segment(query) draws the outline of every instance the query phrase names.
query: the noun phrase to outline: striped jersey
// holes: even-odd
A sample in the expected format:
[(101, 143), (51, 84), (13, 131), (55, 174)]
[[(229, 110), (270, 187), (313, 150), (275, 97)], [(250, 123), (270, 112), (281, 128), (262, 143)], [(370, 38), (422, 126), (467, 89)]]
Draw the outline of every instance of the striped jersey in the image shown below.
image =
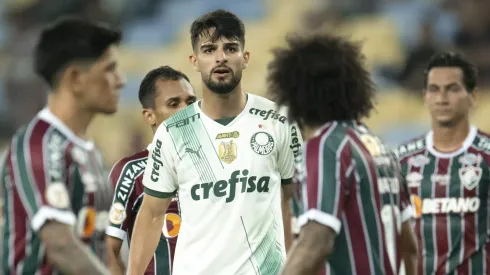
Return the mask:
[(247, 102), (241, 113), (226, 125), (212, 119), (202, 112), (198, 102), (191, 105), (175, 114), (159, 126), (152, 143), (143, 181), (146, 194), (162, 198), (171, 197), (178, 191), (182, 220), (173, 268), (174, 275), (192, 274), (197, 275), (228, 275), (232, 274), (253, 275), (274, 275), (279, 273), (285, 261), (284, 231), (281, 204), (281, 184), (294, 176), (294, 155), (301, 147), (302, 141), (300, 132), (296, 125), (288, 122), (286, 109), (279, 109), (275, 103), (259, 96), (248, 94)]
[(45, 248), (39, 237), (38, 232), (46, 222), (52, 220), (73, 226), (75, 233), (100, 257), (105, 257), (104, 242), (104, 231), (107, 225), (108, 215), (111, 203), (112, 192), (110, 187), (104, 179), (105, 175), (102, 157), (92, 142), (82, 140), (47, 109), (43, 109), (26, 127), (19, 130), (13, 137), (0, 173), (0, 180), (4, 204), (3, 213), (4, 218), (3, 243), (0, 249), (1, 270), (4, 275), (15, 274), (57, 274), (56, 269), (48, 262)]
[[(109, 180), (114, 189), (114, 196), (110, 213), (109, 218), (110, 223), (106, 230), (106, 234), (122, 240), (126, 238), (130, 244), (133, 228), (137, 213), (142, 202), (144, 191), (142, 180), (148, 157), (148, 151), (144, 150), (118, 161), (112, 169), (109, 176)], [(173, 258), (181, 221), (179, 207), (177, 197), (171, 203), (165, 217), (165, 223), (162, 229), (162, 235), (155, 253), (145, 273), (146, 274), (170, 275), (172, 267)]]
[(299, 212), (298, 223), (300, 227), (311, 221), (327, 226), (337, 233), (333, 250), (319, 274), (339, 275), (350, 274), (397, 274), (400, 266), (400, 258), (398, 246), (402, 223), (412, 217), (412, 211), (407, 194), (402, 185), (397, 160), (393, 152), (387, 149), (382, 142), (363, 125), (354, 121), (338, 121), (328, 123), (319, 129), (312, 138), (305, 143), (300, 162), (296, 165), (295, 188), (294, 199), (299, 202), (294, 206)]
[(468, 136), (460, 149), (453, 153), (442, 153), (435, 150), (433, 144), (433, 131), (398, 147), (397, 151), (402, 165), (402, 173), (406, 180), (415, 210), (416, 221), (414, 230), (418, 238), (418, 246), (420, 250), (418, 264), (418, 274), (490, 274), (490, 247), (488, 235), (490, 231), (489, 207), (490, 159), (490, 137), (472, 125)]

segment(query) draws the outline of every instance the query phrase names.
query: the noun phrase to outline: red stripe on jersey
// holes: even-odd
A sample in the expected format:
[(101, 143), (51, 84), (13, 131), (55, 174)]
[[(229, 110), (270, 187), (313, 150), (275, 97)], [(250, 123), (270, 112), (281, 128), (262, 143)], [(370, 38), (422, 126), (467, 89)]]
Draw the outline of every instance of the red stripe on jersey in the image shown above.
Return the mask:
[[(43, 205), (47, 204), (45, 194), (46, 187), (47, 181), (46, 183), (45, 165), (44, 161), (45, 161), (47, 157), (45, 152), (46, 148), (43, 142), (46, 137), (46, 133), (50, 126), (51, 125), (42, 120), (38, 120), (33, 127), (32, 131), (27, 141), (29, 145), (29, 151), (24, 151), (24, 155), (26, 159), (30, 161), (30, 165), (27, 172), (32, 172), (33, 179), (36, 185), (33, 189), (38, 191)], [(29, 163), (26, 160), (26, 164)]]
[[(379, 253), (383, 253), (382, 258), (383, 256), (384, 269), (387, 275), (393, 274), (393, 272), (386, 246), (386, 242), (384, 230), (381, 219), (381, 198), (380, 198), (376, 166), (371, 155), (363, 143), (353, 131), (349, 135), (355, 144), (362, 149), (367, 166), (370, 176), (370, 181), (373, 185), (371, 188), (372, 194), (371, 199), (374, 199), (376, 208), (375, 210), (378, 215), (376, 215), (376, 223), (377, 229), (382, 240), (382, 242), (377, 244), (381, 247), (379, 247)], [(366, 261), (369, 261), (367, 251), (362, 254), (357, 245), (359, 242), (366, 243), (361, 240), (356, 243), (353, 239), (352, 244), (357, 244), (353, 251), (356, 264), (357, 273), (361, 274), (366, 271), (362, 269), (370, 265), (357, 265), (358, 261), (357, 259), (362, 259), (363, 256)], [(357, 224), (357, 222), (362, 222), (363, 217), (360, 216), (359, 208), (362, 209), (362, 202), (358, 200), (357, 196), (354, 196), (355, 200), (358, 206), (358, 210), (353, 212), (359, 215), (355, 217), (356, 224), (352, 227), (357, 228), (364, 228), (362, 223)], [(398, 260), (396, 264), (396, 269), (398, 269), (400, 264)], [(351, 193), (356, 195), (356, 190)], [(356, 234), (357, 237), (364, 235)], [(367, 246), (363, 247), (367, 250)], [(348, 216), (349, 223), (351, 223), (349, 219)], [(396, 247), (399, 247), (398, 243)], [(356, 185), (360, 183), (356, 183)]]
[[(436, 254), (434, 258), (435, 262), (435, 268), (436, 274), (446, 274), (446, 265), (448, 258), (449, 254), (448, 231), (448, 214), (444, 214), (436, 214), (435, 221), (435, 234)], [(434, 198), (448, 198), (448, 189), (450, 186), (450, 182), (440, 182), (431, 180), (434, 187)], [(440, 175), (446, 175), (451, 172), (448, 167), (451, 165), (451, 159), (445, 158), (438, 158), (437, 161), (437, 166), (435, 174)]]
[(321, 169), (319, 166), (319, 158), (323, 152), (320, 149), (321, 138), (316, 138), (309, 141), (306, 147), (306, 157), (307, 179), (307, 186), (308, 190), (307, 194), (308, 204), (308, 209), (315, 209), (319, 208), (318, 206), (319, 182), (319, 169)]
[[(465, 270), (461, 270), (468, 274), (472, 274), (471, 260), (469, 259), (476, 250), (478, 245), (477, 240), (478, 235), (477, 230), (477, 216), (478, 212), (472, 213), (469, 212), (464, 214), (464, 220), (463, 218), (464, 225), (461, 229), (463, 233), (463, 247), (464, 245), (463, 253), (463, 257), (465, 265)], [(463, 194), (464, 198), (476, 197), (478, 188), (476, 188), (469, 190), (463, 186), (460, 187), (464, 189)], [(472, 153), (477, 154), (481, 152), (471, 147), (467, 151), (467, 153)]]
[[(419, 251), (424, 248), (423, 242), (423, 238), (421, 238), (422, 234), (422, 227), (421, 218), (417, 218), (421, 213), (422, 209), (421, 208), (421, 190), (422, 190), (421, 185), (421, 181), (418, 186), (413, 186), (415, 185), (408, 186), (409, 194), (417, 194), (417, 199), (415, 199), (420, 201), (411, 201), (414, 206), (415, 216), (416, 217), (415, 221), (414, 230), (417, 237), (417, 246), (419, 249)], [(419, 155), (426, 156), (426, 151), (424, 150), (420, 152), (406, 157), (401, 160), (401, 164), (406, 164), (408, 165), (405, 176), (409, 175), (412, 173), (417, 173), (420, 175), (424, 174), (422, 170), (424, 166), (415, 166), (410, 163), (408, 163), (411, 157), (415, 157)], [(420, 251), (418, 254), (418, 265), (417, 274), (424, 274), (424, 262), (425, 258)], [(407, 186), (409, 183), (407, 181)]]
[(349, 233), (347, 237), (352, 245), (353, 263), (355, 267), (356, 274), (363, 274), (371, 267), (368, 256), (370, 252), (367, 247), (367, 241), (370, 241), (365, 238), (365, 234), (362, 220), (363, 218), (360, 212), (360, 208), (362, 208), (362, 203), (357, 195), (358, 191), (358, 182), (352, 184), (351, 194), (352, 194), (350, 203), (346, 205), (345, 209), (346, 217), (347, 222), (348, 220)]

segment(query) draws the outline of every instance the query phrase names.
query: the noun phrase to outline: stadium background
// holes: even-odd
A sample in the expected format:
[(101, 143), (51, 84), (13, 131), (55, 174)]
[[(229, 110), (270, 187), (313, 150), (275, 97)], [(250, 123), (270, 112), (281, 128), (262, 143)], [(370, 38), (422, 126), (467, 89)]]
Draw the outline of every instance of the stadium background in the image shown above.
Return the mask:
[(10, 137), (19, 126), (27, 122), (44, 106), (47, 88), (32, 72), (32, 49), (40, 29), (45, 24), (64, 14), (78, 14), (97, 20), (106, 21), (122, 28), (125, 36), (121, 54), (121, 67), (129, 80), (121, 95), (121, 105), (117, 114), (109, 117), (98, 117), (88, 131), (104, 154), (108, 168), (120, 158), (145, 147), (151, 139), (150, 129), (142, 122), (137, 94), (140, 81), (149, 70), (161, 65), (169, 65), (184, 72), (189, 76), (198, 96), (200, 96), (200, 75), (192, 70), (187, 58), (191, 50), (188, 26), (197, 15), (219, 8), (224, 8), (235, 13), (244, 20), (246, 27), (246, 49), (251, 52), (251, 60), (242, 80), (242, 86), (246, 92), (262, 95), (266, 94), (266, 68), (271, 56), (270, 49), (284, 44), (284, 37), (288, 32), (331, 31), (363, 42), (363, 51), (367, 57), (366, 64), (371, 71), (378, 88), (377, 109), (366, 122), (392, 146), (426, 131), (430, 127), (427, 113), (422, 102), (423, 68), (429, 56), (437, 50), (454, 49), (464, 52), (477, 64), (481, 72), (480, 82), (482, 89), (479, 93), (477, 105), (472, 115), (472, 121), (483, 130), (490, 131), (490, 98), (487, 92), (490, 80), (490, 17), (486, 14), (490, 9), (490, 1), (478, 0), (314, 0), (304, 1), (282, 0), (104, 0), (0, 0), (0, 150), (7, 146)]

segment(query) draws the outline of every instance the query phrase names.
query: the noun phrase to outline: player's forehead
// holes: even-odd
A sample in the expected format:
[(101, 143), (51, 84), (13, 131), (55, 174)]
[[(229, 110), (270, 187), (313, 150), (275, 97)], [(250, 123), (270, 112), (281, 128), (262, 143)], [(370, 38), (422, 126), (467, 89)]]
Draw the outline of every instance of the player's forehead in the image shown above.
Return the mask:
[(195, 97), (193, 89), (191, 85), (188, 81), (184, 79), (172, 80), (158, 79), (155, 84), (155, 98), (161, 98), (164, 102), (170, 99), (177, 99), (186, 100), (190, 97)]
[(457, 83), (463, 85), (463, 73), (461, 69), (457, 67), (435, 67), (430, 70), (427, 77), (427, 85), (433, 85), (442, 86)]
[(215, 28), (210, 28), (206, 30), (205, 30), (199, 35), (199, 39), (197, 43), (198, 48), (199, 47), (208, 46), (214, 45), (212, 46), (236, 44), (240, 46), (240, 42), (238, 37), (227, 37), (223, 35), (220, 35), (216, 34), (216, 32)]

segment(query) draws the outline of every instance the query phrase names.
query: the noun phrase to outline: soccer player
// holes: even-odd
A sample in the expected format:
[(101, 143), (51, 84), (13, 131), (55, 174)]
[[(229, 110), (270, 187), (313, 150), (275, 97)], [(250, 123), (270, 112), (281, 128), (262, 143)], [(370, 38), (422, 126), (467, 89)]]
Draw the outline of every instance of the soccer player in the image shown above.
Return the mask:
[(112, 114), (117, 111), (120, 89), (124, 83), (123, 75), (118, 70), (118, 54), (117, 46), (121, 40), (120, 32), (76, 18), (65, 18), (44, 29), (35, 48), (35, 70), (51, 87), (47, 107), (38, 113), (27, 126), (18, 130), (12, 139), (7, 153), (6, 164), (0, 171), (0, 186), (2, 190), (4, 205), (4, 229), (0, 269), (2, 274), (108, 274), (108, 270), (93, 252), (103, 255), (103, 238), (108, 218), (112, 195), (111, 187), (106, 183), (102, 157), (92, 141), (86, 139), (86, 130), (96, 114)]
[(474, 65), (460, 55), (452, 52), (445, 52), (434, 55), (429, 61), (425, 76), (424, 100), (431, 116), (432, 130), (426, 134), (398, 147), (397, 152), (400, 158), (403, 175), (406, 179), (413, 205), (415, 206), (415, 232), (418, 238), (418, 244), (421, 252), (418, 264), (418, 274), (487, 274), (490, 270), (490, 246), (488, 234), (490, 229), (488, 221), (489, 209), (488, 205), (490, 181), (490, 136), (480, 131), (469, 122), (469, 113), (475, 103), (475, 93), (477, 78), (477, 72)]
[[(398, 162), (395, 155), (359, 120), (367, 116), (373, 107), (374, 89), (368, 73), (362, 65), (362, 55), (358, 46), (341, 38), (329, 35), (316, 35), (310, 37), (292, 36), (287, 39), (288, 47), (274, 50), (274, 60), (269, 65), (269, 89), (278, 104), (289, 106), (289, 116), (300, 124), (306, 141), (297, 168), (294, 199), (301, 201), (299, 223), (301, 230), (299, 238), (289, 254), (283, 273), (288, 275), (317, 274), (398, 274), (402, 251), (416, 252), (416, 242), (410, 224), (412, 212), (406, 191), (401, 183)], [(411, 257), (410, 267), (415, 266), (416, 257)], [(413, 269), (409, 274), (415, 274)]]
[[(143, 198), (144, 188), (142, 181), (144, 171), (148, 158), (148, 151), (147, 149), (122, 159), (115, 164), (110, 174), (109, 179), (115, 190), (110, 215), (110, 224), (106, 231), (106, 242), (108, 249), (109, 267), (113, 275), (124, 274), (125, 268), (119, 255), (123, 241), (126, 237), (129, 244), (135, 219)], [(196, 98), (192, 87), (186, 75), (168, 66), (163, 66), (150, 71), (142, 81), (139, 91), (139, 99), (143, 109), (143, 119), (155, 132), (158, 126), (176, 112), (195, 102)], [(173, 257), (181, 220), (179, 206), (176, 197), (171, 203), (164, 217), (164, 224), (161, 237), (153, 259), (144, 274), (170, 275)]]
[(242, 72), (248, 64), (249, 54), (245, 49), (244, 25), (233, 13), (218, 10), (199, 17), (191, 26), (191, 39), (194, 52), (190, 57), (194, 69), (201, 73), (203, 99), (180, 111), (160, 125), (153, 140), (143, 180), (145, 191), (143, 202), (136, 220), (130, 247), (129, 274), (142, 274), (155, 251), (166, 211), (174, 195), (178, 192), (182, 221), (173, 264), (173, 274), (214, 275), (245, 274), (278, 274), (285, 260), (285, 244), (284, 227), (290, 232), (289, 200), (292, 192), (290, 183), (294, 172), (294, 155), (301, 147), (302, 139), (296, 125), (288, 123), (285, 109), (279, 110), (274, 103), (262, 97), (243, 92), (240, 84)]

